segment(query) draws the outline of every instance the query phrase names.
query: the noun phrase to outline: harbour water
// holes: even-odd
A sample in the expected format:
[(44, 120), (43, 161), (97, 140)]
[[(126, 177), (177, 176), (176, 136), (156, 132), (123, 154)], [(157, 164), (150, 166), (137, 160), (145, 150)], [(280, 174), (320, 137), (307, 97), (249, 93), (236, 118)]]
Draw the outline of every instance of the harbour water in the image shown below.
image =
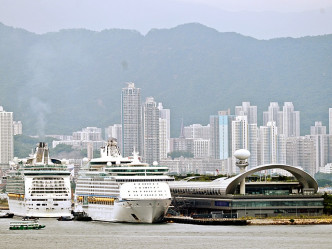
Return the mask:
[(40, 224), (46, 225), (46, 228), (39, 230), (21, 230), (17, 231), (9, 230), (9, 222), (15, 220), (19, 220), (19, 218), (12, 219), (0, 219), (0, 248), (6, 249), (15, 248), (59, 248), (63, 249), (68, 248), (142, 248), (146, 249), (155, 248), (269, 248), (332, 248), (332, 225), (291, 225), (243, 226), (211, 226), (169, 223), (157, 224), (131, 224), (75, 221), (58, 221), (55, 219), (40, 219)]

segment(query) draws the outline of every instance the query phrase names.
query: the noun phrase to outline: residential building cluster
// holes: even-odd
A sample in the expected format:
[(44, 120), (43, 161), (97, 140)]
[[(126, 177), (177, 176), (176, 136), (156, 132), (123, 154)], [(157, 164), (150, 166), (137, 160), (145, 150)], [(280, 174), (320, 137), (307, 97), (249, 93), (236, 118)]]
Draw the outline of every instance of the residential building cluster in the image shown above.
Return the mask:
[[(332, 128), (329, 135), (321, 122), (317, 122), (312, 126), (310, 135), (300, 136), (300, 112), (295, 110), (292, 102), (285, 102), (282, 107), (276, 102), (271, 102), (267, 111), (263, 112), (263, 125), (258, 126), (257, 121), (257, 106), (253, 106), (248, 102), (243, 102), (241, 106), (235, 106), (234, 116), (229, 110), (221, 111), (216, 115), (210, 115), (210, 122), (206, 127), (198, 124), (191, 125), (183, 128), (185, 132), (181, 133), (180, 138), (172, 138), (173, 146), (172, 148), (176, 150), (187, 150), (193, 152), (195, 160), (207, 159), (207, 158), (216, 160), (214, 164), (203, 162), (200, 167), (195, 167), (192, 159), (172, 160), (168, 159), (161, 162), (170, 165), (173, 170), (180, 173), (180, 169), (184, 165), (194, 173), (201, 173), (216, 172), (229, 175), (238, 173), (233, 155), (236, 150), (241, 149), (246, 149), (250, 151), (251, 155), (249, 159), (249, 164), (251, 168), (259, 165), (270, 164), (286, 164), (300, 167), (312, 175), (318, 172), (326, 173), (330, 172), (330, 163), (332, 163)], [(205, 147), (199, 146), (195, 146), (193, 141), (201, 140), (208, 140), (209, 154), (206, 154)], [(329, 109), (330, 127), (331, 127), (332, 108)], [(205, 153), (197, 153), (197, 149), (204, 150)], [(209, 139), (206, 139), (207, 135), (209, 132)], [(274, 171), (273, 173), (286, 173)], [(202, 132), (203, 126), (206, 132)]]
[(58, 135), (47, 135), (48, 137), (52, 137), (61, 140), (57, 141), (56, 140), (52, 142), (52, 147), (54, 148), (58, 145), (60, 144), (64, 144), (72, 146), (73, 148), (80, 149), (86, 149), (89, 151), (88, 152), (92, 150), (99, 150), (100, 147), (104, 146), (104, 141), (102, 138), (102, 130), (101, 128), (93, 127), (88, 127), (84, 128), (80, 131), (76, 131), (72, 133), (72, 136)]

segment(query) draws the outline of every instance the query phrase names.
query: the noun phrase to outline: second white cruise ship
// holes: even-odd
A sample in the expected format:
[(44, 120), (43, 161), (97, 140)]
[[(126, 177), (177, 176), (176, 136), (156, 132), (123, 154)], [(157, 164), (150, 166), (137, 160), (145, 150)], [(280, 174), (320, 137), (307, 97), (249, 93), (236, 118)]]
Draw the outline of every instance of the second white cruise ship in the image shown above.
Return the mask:
[(114, 222), (155, 223), (161, 221), (166, 213), (171, 202), (171, 196), (168, 181), (172, 181), (175, 179), (165, 174), (169, 171), (167, 167), (146, 164), (139, 161), (138, 153), (133, 152), (133, 158), (122, 157), (118, 148), (116, 140), (112, 139), (108, 141), (106, 146), (101, 148), (101, 157), (93, 159), (88, 163), (84, 169), (80, 170), (77, 182), (75, 194), (75, 211), (85, 212), (90, 217), (94, 220)]

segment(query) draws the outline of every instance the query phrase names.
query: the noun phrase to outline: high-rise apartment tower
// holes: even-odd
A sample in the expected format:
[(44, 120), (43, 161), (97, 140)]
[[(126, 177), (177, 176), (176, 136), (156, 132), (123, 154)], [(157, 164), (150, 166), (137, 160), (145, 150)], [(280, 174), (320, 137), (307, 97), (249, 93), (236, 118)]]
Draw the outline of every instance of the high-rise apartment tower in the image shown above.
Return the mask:
[(3, 107), (1, 105), (0, 107), (0, 166), (1, 168), (5, 168), (9, 167), (9, 161), (13, 160), (13, 155), (14, 151), (13, 146), (13, 113), (4, 111)]
[(121, 102), (121, 110), (122, 132), (122, 140), (123, 138), (122, 146), (122, 150), (123, 156), (131, 156), (134, 150), (138, 151), (142, 156), (142, 124), (141, 105), (141, 101), (140, 88), (136, 88), (134, 83), (128, 83), (127, 87), (122, 89)]
[(160, 159), (164, 159), (167, 158), (167, 153), (171, 152), (170, 151), (170, 109), (164, 109), (162, 103), (158, 103), (159, 115), (159, 129), (160, 155)]
[(151, 164), (155, 161), (159, 161), (160, 160), (159, 125), (159, 110), (155, 101), (153, 97), (148, 97), (145, 102), (143, 106), (143, 145), (144, 143), (143, 150), (143, 157), (145, 162)]

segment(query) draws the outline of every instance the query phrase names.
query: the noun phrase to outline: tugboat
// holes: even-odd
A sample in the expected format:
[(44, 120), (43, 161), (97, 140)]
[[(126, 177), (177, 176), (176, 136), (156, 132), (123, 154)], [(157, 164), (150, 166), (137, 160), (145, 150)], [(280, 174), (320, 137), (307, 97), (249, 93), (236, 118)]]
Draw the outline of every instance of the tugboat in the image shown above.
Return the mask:
[(13, 218), (14, 214), (12, 213), (10, 213), (6, 212), (8, 213), (0, 212), (0, 218)]
[(79, 212), (73, 212), (74, 218), (72, 218), (76, 221), (92, 221), (92, 218), (88, 216), (88, 214), (83, 211)]

